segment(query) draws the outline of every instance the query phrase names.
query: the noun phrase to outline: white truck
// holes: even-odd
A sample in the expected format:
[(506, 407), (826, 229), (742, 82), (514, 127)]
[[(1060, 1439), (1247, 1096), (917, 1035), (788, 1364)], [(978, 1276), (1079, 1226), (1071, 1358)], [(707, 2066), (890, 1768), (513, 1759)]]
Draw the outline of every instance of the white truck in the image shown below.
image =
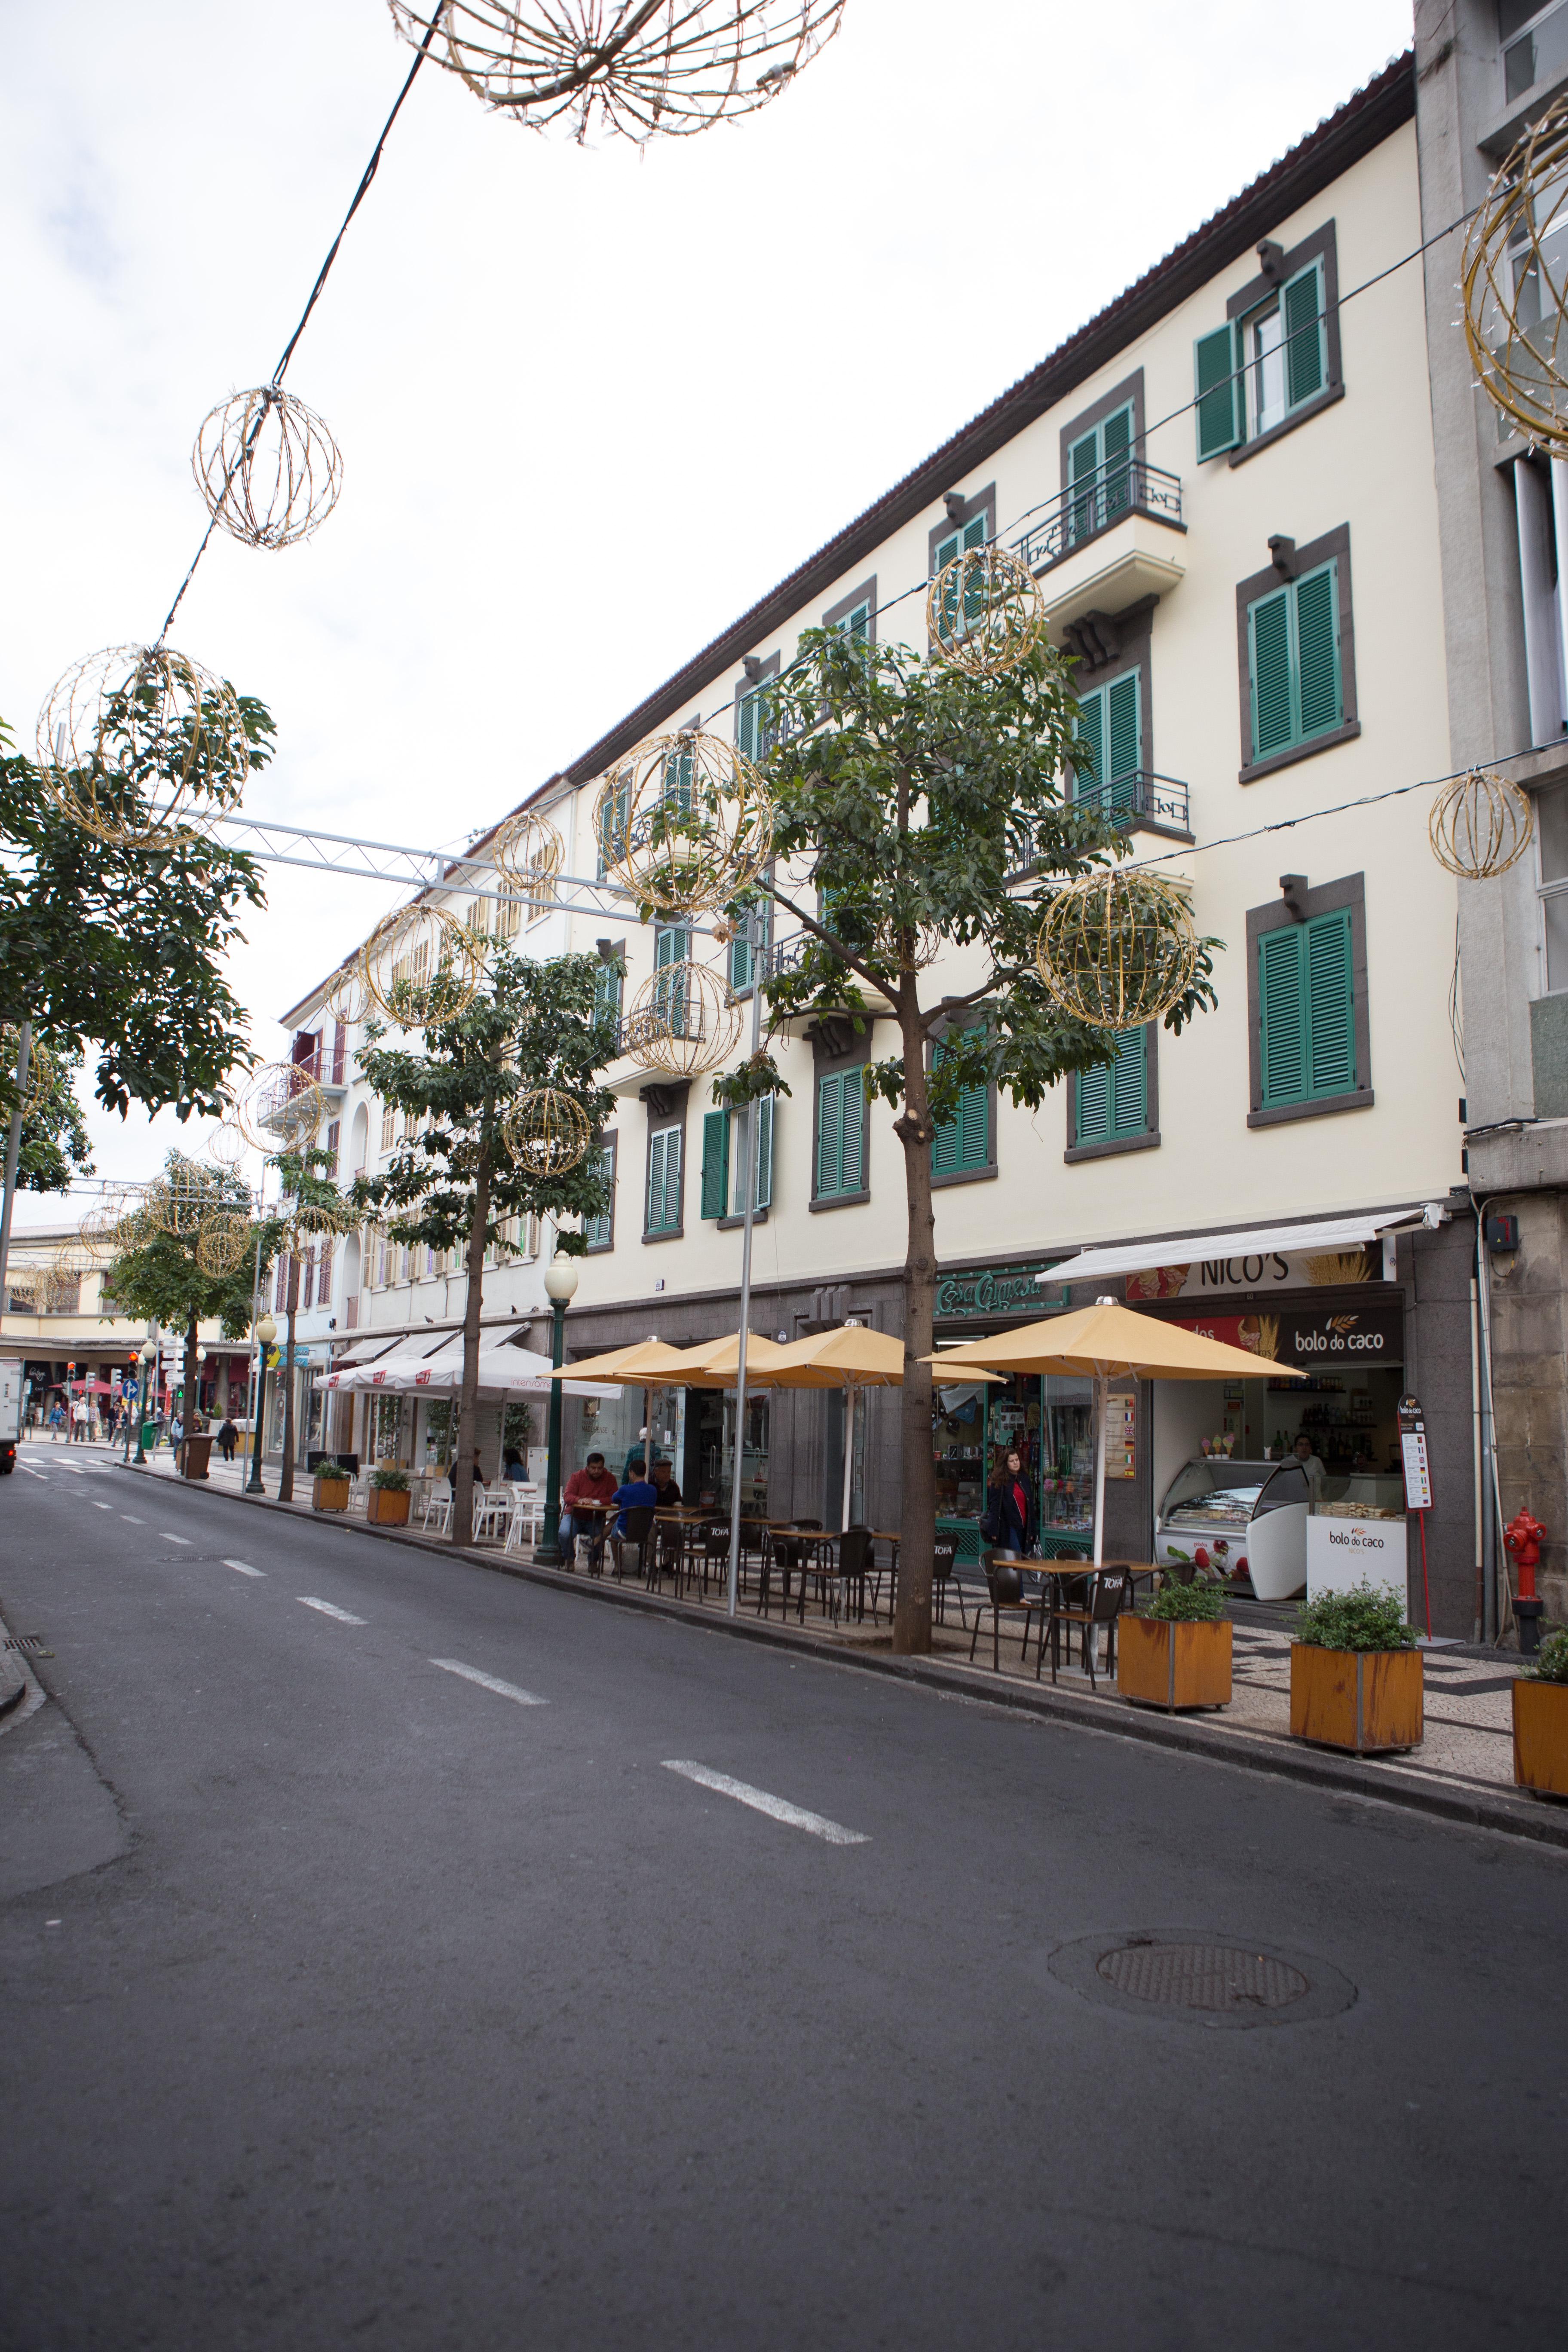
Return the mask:
[(14, 1470), (21, 1435), (26, 1382), (21, 1362), (0, 1362), (0, 1475), (10, 1475)]

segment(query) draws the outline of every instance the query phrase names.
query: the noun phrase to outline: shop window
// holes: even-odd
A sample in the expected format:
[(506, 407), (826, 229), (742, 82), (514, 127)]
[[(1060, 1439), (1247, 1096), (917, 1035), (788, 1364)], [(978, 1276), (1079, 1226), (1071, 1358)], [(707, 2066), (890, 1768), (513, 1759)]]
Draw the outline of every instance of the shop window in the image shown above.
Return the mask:
[(862, 1195), (866, 1189), (865, 1104), (863, 1066), (858, 1063), (847, 1070), (820, 1076), (817, 1081), (814, 1197), (818, 1202)]

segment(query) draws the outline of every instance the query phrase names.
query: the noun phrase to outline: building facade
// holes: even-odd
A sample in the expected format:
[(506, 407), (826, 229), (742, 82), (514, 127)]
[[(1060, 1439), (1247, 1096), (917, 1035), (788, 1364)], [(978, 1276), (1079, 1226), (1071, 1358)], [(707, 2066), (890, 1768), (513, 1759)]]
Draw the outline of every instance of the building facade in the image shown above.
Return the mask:
[[(1426, 326), (1413, 60), (1405, 56), (755, 604), (534, 796), (567, 844), (562, 905), (508, 914), (527, 953), (599, 950), (607, 1002), (624, 1011), (652, 971), (689, 958), (716, 966), (749, 1008), (749, 954), (695, 926), (637, 926), (595, 901), (597, 793), (615, 765), (654, 736), (696, 722), (756, 749), (761, 699), (809, 626), (836, 625), (924, 648), (926, 585), (956, 551), (992, 541), (1019, 551), (1042, 583), (1053, 640), (1072, 653), (1085, 732), (1137, 858), (1189, 882), (1199, 930), (1219, 936), (1218, 1007), (1176, 1037), (1151, 1026), (1121, 1038), (1114, 1069), (1065, 1081), (1037, 1114), (980, 1089), (933, 1148), (941, 1339), (963, 1339), (1107, 1293), (1255, 1347), (1257, 1381), (1130, 1388), (1121, 1408), (1109, 1526), (1112, 1544), (1146, 1558), (1162, 1493), (1205, 1441), (1263, 1461), (1308, 1431), (1330, 1469), (1389, 1471), (1402, 1392), (1422, 1396), (1436, 1483), (1426, 1548), (1435, 1624), (1468, 1636), (1479, 1614), (1473, 1237), (1450, 1015), (1457, 889), (1426, 846), (1426, 797), (1390, 791), (1453, 769)], [(754, 1232), (752, 1328), (787, 1339), (850, 1317), (900, 1330), (905, 1183), (890, 1110), (864, 1097), (861, 1071), (889, 1032), (795, 1021), (773, 1046), (789, 1090), (764, 1108)], [(608, 1073), (617, 1109), (602, 1139), (615, 1206), (591, 1231), (567, 1334), (574, 1357), (648, 1336), (690, 1343), (735, 1328), (741, 1263), (740, 1140), (705, 1078), (677, 1084), (630, 1051)], [(619, 1406), (568, 1408), (568, 1459), (597, 1443), (618, 1466), (647, 1430), (690, 1494), (723, 1497), (738, 1475), (747, 1501), (837, 1524), (847, 1431), (839, 1398), (758, 1394), (737, 1447), (732, 1402), (718, 1391), (629, 1392)], [(933, 1430), (941, 1517), (973, 1548), (988, 1464), (1005, 1444), (1026, 1454), (1048, 1545), (1081, 1541), (1091, 1460), (1088, 1384), (1033, 1381), (990, 1391), (942, 1384)], [(461, 1282), (389, 1248), (349, 1243), (332, 1276), (340, 1353), (458, 1319)], [(855, 1418), (852, 1507), (875, 1526), (899, 1524), (898, 1400), (883, 1396)], [(348, 1037), (341, 1127), (352, 1171), (393, 1147), (389, 1123), (358, 1080)], [(544, 1334), (536, 1265), (487, 1281), (486, 1320)], [(494, 908), (483, 835), (452, 869), (443, 897), (456, 913)], [(978, 981), (974, 951), (950, 944), (927, 975), (931, 1003)], [(328, 982), (288, 1016), (308, 1040)], [(1286, 1361), (1312, 1370), (1310, 1390), (1269, 1381)], [(770, 956), (788, 955), (792, 919), (777, 909)]]

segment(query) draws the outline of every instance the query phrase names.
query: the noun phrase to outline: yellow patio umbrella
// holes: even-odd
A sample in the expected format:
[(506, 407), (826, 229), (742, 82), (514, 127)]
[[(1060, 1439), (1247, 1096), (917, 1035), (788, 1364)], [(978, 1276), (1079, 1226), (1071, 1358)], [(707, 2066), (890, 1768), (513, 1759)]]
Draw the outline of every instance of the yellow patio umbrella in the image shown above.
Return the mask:
[(1089, 1374), (1095, 1383), (1096, 1438), (1093, 1559), (1097, 1566), (1102, 1560), (1106, 1402), (1110, 1378), (1187, 1379), (1256, 1378), (1266, 1370), (1272, 1377), (1306, 1378), (1305, 1373), (1101, 1298), (1092, 1306), (940, 1352), (922, 1360), (945, 1367), (984, 1367), (1009, 1374)]
[(551, 1378), (579, 1380), (584, 1378), (635, 1386), (665, 1385), (663, 1375), (668, 1369), (683, 1363), (687, 1353), (654, 1338), (583, 1361), (566, 1364), (552, 1372)]
[[(738, 1381), (740, 1334), (735, 1333), (675, 1354), (659, 1384), (700, 1387), (730, 1385)], [(765, 1376), (766, 1369), (786, 1351), (780, 1344), (753, 1332), (747, 1334), (746, 1355), (746, 1384)]]

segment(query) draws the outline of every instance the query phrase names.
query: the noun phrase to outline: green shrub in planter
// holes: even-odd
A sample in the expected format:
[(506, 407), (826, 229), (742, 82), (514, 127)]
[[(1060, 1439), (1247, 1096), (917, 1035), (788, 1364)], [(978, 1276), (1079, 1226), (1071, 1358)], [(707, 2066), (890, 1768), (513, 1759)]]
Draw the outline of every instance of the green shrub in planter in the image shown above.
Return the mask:
[(378, 1490), (402, 1493), (410, 1491), (410, 1482), (407, 1473), (399, 1466), (378, 1467), (372, 1475), (371, 1485)]
[(1364, 1582), (1347, 1591), (1327, 1593), (1298, 1610), (1295, 1640), (1302, 1645), (1331, 1650), (1359, 1652), (1384, 1652), (1415, 1648), (1416, 1638), (1394, 1595)]
[(1225, 1612), (1225, 1595), (1222, 1587), (1207, 1583), (1167, 1581), (1141, 1614), (1156, 1621), (1180, 1622), (1214, 1622), (1222, 1619)]
[(1531, 1668), (1527, 1670), (1531, 1679), (1568, 1685), (1568, 1630), (1558, 1630), (1544, 1639)]

